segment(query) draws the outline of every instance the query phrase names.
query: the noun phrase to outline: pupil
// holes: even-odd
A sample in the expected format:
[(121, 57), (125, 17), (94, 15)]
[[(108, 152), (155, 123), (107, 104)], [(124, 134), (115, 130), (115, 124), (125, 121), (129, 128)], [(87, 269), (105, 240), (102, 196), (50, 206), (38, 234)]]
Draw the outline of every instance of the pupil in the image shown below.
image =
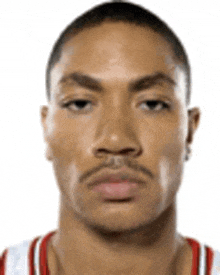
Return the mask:
[(157, 105), (157, 101), (149, 101), (148, 104), (150, 107), (155, 107)]
[(78, 101), (76, 101), (76, 105), (79, 107), (83, 107), (88, 103), (86, 101), (80, 100)]

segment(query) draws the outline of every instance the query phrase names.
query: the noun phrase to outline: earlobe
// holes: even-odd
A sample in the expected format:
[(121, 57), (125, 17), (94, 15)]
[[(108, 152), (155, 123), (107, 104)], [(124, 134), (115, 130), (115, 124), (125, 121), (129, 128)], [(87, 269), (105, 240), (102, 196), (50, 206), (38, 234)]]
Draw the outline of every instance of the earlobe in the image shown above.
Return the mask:
[(41, 120), (41, 124), (43, 128), (43, 132), (45, 141), (46, 141), (46, 139), (47, 125), (46, 120), (48, 112), (48, 106), (41, 106), (40, 113)]
[(188, 110), (188, 128), (187, 143), (190, 144), (193, 142), (194, 135), (199, 125), (201, 114), (200, 109), (196, 107), (195, 108)]
[(44, 106), (41, 106), (40, 112), (41, 120), (42, 124), (44, 124), (46, 120), (48, 111), (48, 106), (42, 105)]
[(46, 145), (46, 152), (45, 150), (46, 159), (50, 161), (53, 159), (52, 156), (52, 152), (48, 142), (47, 131), (47, 120), (48, 110), (48, 106), (41, 106), (40, 114), (41, 116), (41, 122), (43, 129), (44, 141), (45, 139)]
[(52, 158), (52, 153), (50, 148), (47, 144), (46, 149), (46, 153), (45, 151), (46, 158), (49, 162), (50, 161), (54, 158)]

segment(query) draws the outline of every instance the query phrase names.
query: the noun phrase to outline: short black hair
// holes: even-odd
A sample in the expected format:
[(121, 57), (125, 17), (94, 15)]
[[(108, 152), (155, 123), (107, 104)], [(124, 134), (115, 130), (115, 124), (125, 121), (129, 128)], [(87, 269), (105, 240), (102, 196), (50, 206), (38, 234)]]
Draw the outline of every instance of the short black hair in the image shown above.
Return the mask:
[(80, 32), (87, 28), (91, 28), (102, 24), (102, 23), (107, 21), (112, 22), (123, 22), (140, 26), (149, 28), (162, 36), (171, 46), (174, 53), (174, 56), (177, 60), (182, 65), (186, 75), (186, 104), (189, 104), (191, 91), (190, 90), (191, 83), (190, 76), (190, 65), (188, 59), (187, 54), (181, 42), (168, 25), (159, 18), (154, 14), (148, 10), (139, 5), (122, 1), (115, 1), (110, 3), (106, 2), (96, 6), (84, 13), (69, 24), (60, 35), (53, 47), (49, 58), (46, 70), (46, 81), (47, 97), (50, 101), (50, 73), (53, 67), (59, 60), (61, 56), (62, 49), (65, 43)]

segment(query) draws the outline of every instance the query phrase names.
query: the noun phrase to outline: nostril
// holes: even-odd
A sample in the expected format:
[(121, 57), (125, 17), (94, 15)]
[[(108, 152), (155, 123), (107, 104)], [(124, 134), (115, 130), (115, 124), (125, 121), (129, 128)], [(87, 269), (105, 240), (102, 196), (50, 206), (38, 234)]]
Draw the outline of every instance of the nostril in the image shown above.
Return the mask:
[(126, 148), (128, 149), (123, 149), (119, 152), (122, 154), (126, 154), (131, 152), (130, 151), (132, 152), (136, 150), (132, 149)]

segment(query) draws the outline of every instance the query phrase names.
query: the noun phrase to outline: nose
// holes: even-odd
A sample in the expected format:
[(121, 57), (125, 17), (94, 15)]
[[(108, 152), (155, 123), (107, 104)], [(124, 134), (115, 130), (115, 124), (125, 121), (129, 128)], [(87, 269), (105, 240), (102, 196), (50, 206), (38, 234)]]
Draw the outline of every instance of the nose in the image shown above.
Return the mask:
[(97, 157), (102, 157), (110, 154), (113, 155), (122, 155), (127, 156), (136, 157), (140, 155), (142, 151), (141, 146), (138, 140), (138, 133), (135, 132), (134, 126), (129, 118), (127, 119), (123, 116), (116, 117), (115, 115), (108, 120), (102, 121), (102, 125), (99, 125), (96, 135), (96, 140), (93, 144), (93, 154)]

